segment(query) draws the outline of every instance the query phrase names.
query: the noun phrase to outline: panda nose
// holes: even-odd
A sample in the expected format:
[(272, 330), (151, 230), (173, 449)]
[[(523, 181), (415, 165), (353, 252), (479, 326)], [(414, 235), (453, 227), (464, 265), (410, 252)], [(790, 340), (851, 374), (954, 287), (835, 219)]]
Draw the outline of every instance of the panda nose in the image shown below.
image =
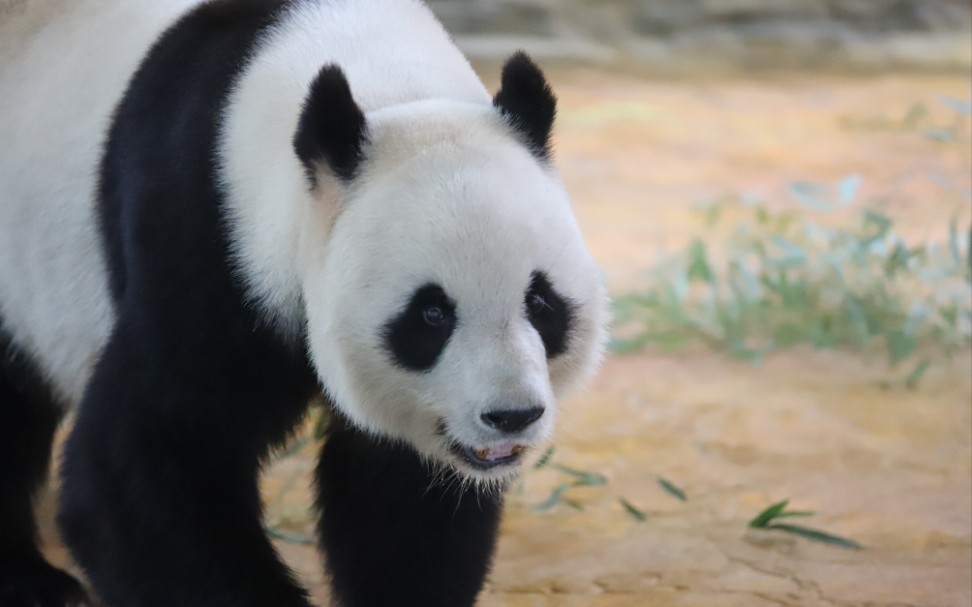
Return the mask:
[(543, 407), (535, 407), (527, 409), (520, 409), (498, 410), (490, 411), (481, 415), (481, 420), (488, 426), (506, 433), (515, 433), (522, 430), (539, 419), (543, 414), (545, 410)]

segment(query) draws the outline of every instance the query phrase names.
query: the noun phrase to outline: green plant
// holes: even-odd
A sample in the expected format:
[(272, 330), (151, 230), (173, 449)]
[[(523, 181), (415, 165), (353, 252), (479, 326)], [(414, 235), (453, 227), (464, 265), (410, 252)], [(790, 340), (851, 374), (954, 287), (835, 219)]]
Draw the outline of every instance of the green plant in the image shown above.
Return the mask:
[(799, 525), (775, 522), (781, 519), (812, 516), (816, 513), (809, 511), (794, 511), (786, 510), (789, 500), (785, 500), (771, 505), (762, 511), (747, 524), (751, 528), (781, 531), (802, 537), (809, 540), (849, 549), (859, 549), (863, 547), (852, 540), (815, 529)]
[[(616, 298), (614, 351), (621, 353), (652, 347), (671, 349), (700, 343), (758, 363), (769, 352), (803, 343), (819, 348), (870, 348), (882, 346), (892, 367), (910, 361), (901, 379), (906, 386), (915, 387), (935, 360), (972, 345), (972, 226), (966, 233), (953, 218), (936, 243), (907, 241), (878, 203), (859, 204), (862, 176), (852, 173), (834, 185), (797, 181), (789, 185), (789, 204), (769, 204), (749, 196), (726, 198), (702, 207), (707, 232), (693, 239), (685, 249), (660, 261), (650, 271), (650, 288)], [(972, 104), (943, 96), (939, 101), (955, 117), (951, 124), (932, 123), (927, 106), (914, 106), (896, 128), (920, 131), (927, 138), (943, 144), (967, 145), (967, 121)], [(950, 178), (938, 169), (929, 169), (928, 177), (941, 185), (945, 196), (960, 200), (964, 210), (972, 200), (966, 175)], [(737, 222), (726, 226), (729, 215)]]
[[(972, 343), (972, 258), (970, 252), (971, 231), (960, 235), (956, 220), (950, 223), (944, 244), (907, 242), (897, 231), (893, 219), (874, 208), (858, 209), (849, 224), (831, 225), (817, 217), (853, 205), (861, 179), (853, 174), (832, 187), (801, 182), (791, 184), (790, 194), (799, 207), (774, 208), (759, 201), (744, 199), (722, 200), (703, 209), (713, 238), (695, 237), (687, 249), (662, 261), (651, 270), (651, 287), (645, 292), (626, 295), (616, 299), (619, 336), (612, 345), (616, 352), (628, 352), (650, 346), (675, 348), (699, 342), (757, 362), (770, 352), (800, 343), (817, 347), (869, 347), (883, 342), (891, 366), (916, 358), (906, 376), (906, 384), (914, 386), (937, 356), (948, 356)], [(717, 236), (721, 218), (729, 214), (742, 218), (726, 239)]]

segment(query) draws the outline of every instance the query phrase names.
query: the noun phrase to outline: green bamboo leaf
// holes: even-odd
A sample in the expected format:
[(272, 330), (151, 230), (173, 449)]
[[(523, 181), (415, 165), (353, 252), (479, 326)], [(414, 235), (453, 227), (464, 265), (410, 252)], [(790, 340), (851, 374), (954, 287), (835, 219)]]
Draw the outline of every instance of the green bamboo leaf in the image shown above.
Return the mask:
[(647, 514), (642, 510), (638, 508), (622, 497), (618, 500), (628, 514), (640, 522), (647, 520)]
[(970, 225), (968, 235), (968, 239), (966, 252), (967, 258), (967, 270), (969, 273), (970, 277), (972, 277), (972, 225)]
[(863, 180), (861, 175), (855, 173), (845, 177), (839, 182), (838, 189), (839, 201), (842, 207), (846, 207), (850, 206), (855, 202), (861, 184)]
[(784, 500), (773, 504), (766, 508), (750, 521), (748, 525), (751, 528), (765, 528), (773, 519), (778, 517), (785, 509), (789, 502), (789, 500)]
[(813, 511), (783, 511), (776, 516), (777, 519), (782, 518), (787, 518), (808, 517), (813, 516), (817, 513)]
[(533, 507), (533, 510), (539, 512), (550, 510), (559, 504), (564, 500), (564, 495), (566, 492), (572, 485), (571, 483), (564, 483), (559, 485), (555, 488), (547, 499)]
[(761, 226), (765, 226), (770, 223), (771, 217), (769, 212), (765, 206), (761, 205), (756, 208), (756, 218), (757, 224)]
[(961, 266), (962, 262), (961, 246), (960, 246), (957, 220), (954, 216), (949, 223), (949, 247), (954, 262), (957, 266)]
[(647, 345), (653, 341), (651, 333), (644, 333), (630, 339), (613, 339), (609, 341), (608, 348), (612, 353), (621, 355), (641, 351)]
[(806, 252), (799, 245), (779, 234), (775, 234), (771, 236), (771, 241), (776, 247), (782, 251), (783, 256), (775, 259), (775, 263), (782, 266), (792, 266), (799, 265), (806, 262), (807, 258)]
[(931, 365), (931, 360), (927, 358), (924, 358), (916, 364), (914, 368), (909, 373), (905, 380), (905, 386), (910, 389), (915, 389)]
[(932, 126), (930, 126), (925, 128), (923, 135), (928, 139), (940, 143), (950, 143), (955, 141), (956, 135), (954, 131), (950, 129)]
[(711, 228), (718, 224), (724, 209), (724, 205), (721, 203), (713, 203), (706, 208), (705, 219), (705, 223), (706, 227)]
[(574, 486), (603, 486), (607, 484), (607, 478), (603, 475), (595, 472), (583, 471), (560, 464), (552, 464), (552, 467), (576, 478)]
[(534, 465), (534, 469), (541, 469), (548, 465), (551, 459), (555, 452), (555, 446), (549, 446), (544, 452)]
[(808, 182), (796, 181), (788, 184), (788, 192), (791, 198), (800, 205), (812, 210), (823, 211), (827, 211), (831, 210), (831, 204), (826, 200), (827, 194), (827, 188), (820, 184)]
[(796, 525), (786, 524), (777, 524), (767, 525), (767, 529), (783, 531), (789, 533), (802, 537), (809, 540), (853, 550), (862, 549), (862, 546), (855, 541), (815, 529)]
[(869, 209), (864, 212), (864, 223), (865, 227), (873, 227), (877, 231), (863, 243), (863, 246), (869, 246), (873, 240), (883, 237), (893, 225), (893, 220), (886, 215), (872, 209)]
[(960, 114), (967, 115), (965, 116), (972, 115), (972, 102), (962, 100), (947, 96), (940, 96), (939, 100), (942, 104)]
[(928, 109), (923, 103), (918, 103), (911, 106), (908, 111), (903, 120), (903, 126), (908, 129), (914, 129), (925, 119), (930, 115)]
[(657, 482), (665, 491), (680, 501), (685, 502), (688, 500), (686, 493), (681, 489), (663, 477), (658, 477)]
[(715, 277), (708, 259), (708, 256), (705, 244), (698, 238), (694, 238), (690, 246), (689, 257), (689, 264), (687, 276), (689, 281), (701, 281), (710, 283), (714, 282)]
[(908, 358), (915, 350), (917, 346), (917, 342), (915, 338), (901, 330), (893, 330), (886, 333), (885, 338), (888, 349), (890, 363), (894, 365)]

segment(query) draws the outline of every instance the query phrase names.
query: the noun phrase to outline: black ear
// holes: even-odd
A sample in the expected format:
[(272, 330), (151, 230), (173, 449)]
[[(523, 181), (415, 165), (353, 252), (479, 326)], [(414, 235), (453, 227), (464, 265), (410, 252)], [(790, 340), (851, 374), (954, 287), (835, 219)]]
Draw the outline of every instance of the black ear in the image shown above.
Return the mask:
[(542, 160), (548, 160), (551, 154), (550, 143), (550, 135), (556, 111), (556, 99), (541, 70), (524, 52), (520, 51), (513, 55), (504, 66), (501, 79), (501, 88), (494, 98), (494, 105), (524, 138), (534, 154)]
[(328, 65), (323, 67), (312, 83), (299, 120), (293, 143), (297, 155), (305, 167), (312, 184), (316, 185), (318, 170), (323, 163), (340, 178), (347, 181), (353, 178), (363, 157), (363, 148), (367, 140), (367, 127), (364, 115), (354, 100), (347, 80), (342, 70), (337, 65)]

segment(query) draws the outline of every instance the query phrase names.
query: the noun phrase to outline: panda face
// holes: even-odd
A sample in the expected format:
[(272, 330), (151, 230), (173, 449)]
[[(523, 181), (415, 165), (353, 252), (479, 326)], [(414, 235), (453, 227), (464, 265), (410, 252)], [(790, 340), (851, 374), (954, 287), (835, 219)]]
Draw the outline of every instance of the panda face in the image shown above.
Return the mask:
[(606, 298), (598, 271), (584, 246), (565, 193), (551, 169), (519, 142), (493, 108), (428, 100), (373, 113), (369, 118), (366, 158), (357, 176), (343, 184), (336, 216), (308, 224), (301, 239), (309, 253), (303, 290), (311, 355), (327, 391), (338, 406), (354, 423), (383, 437), (404, 441), (432, 460), (448, 464), (467, 477), (485, 481), (509, 477), (525, 450), (550, 436), (558, 402), (596, 367), (604, 336)]

